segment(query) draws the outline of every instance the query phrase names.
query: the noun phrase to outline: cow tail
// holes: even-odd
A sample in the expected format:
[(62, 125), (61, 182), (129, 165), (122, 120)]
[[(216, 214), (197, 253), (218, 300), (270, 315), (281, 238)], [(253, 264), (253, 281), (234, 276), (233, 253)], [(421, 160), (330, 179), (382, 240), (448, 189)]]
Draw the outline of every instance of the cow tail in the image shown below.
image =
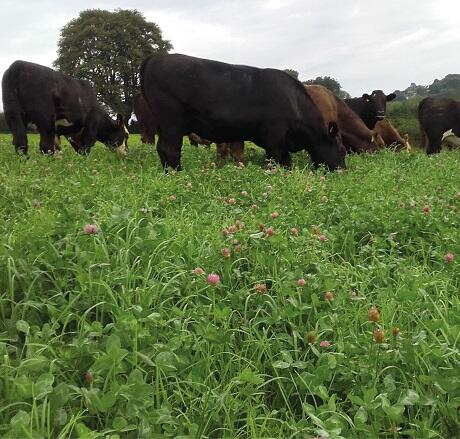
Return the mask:
[(23, 111), (18, 94), (17, 85), (15, 79), (18, 75), (15, 68), (15, 64), (13, 64), (4, 74), (2, 81), (2, 91), (4, 111), (6, 121), (9, 128), (21, 135), (25, 135), (26, 128), (23, 117)]
[(149, 57), (145, 58), (141, 65), (140, 70), (140, 88), (143, 95), (145, 96), (144, 89), (144, 78), (146, 67), (151, 57), (152, 56), (147, 56)]

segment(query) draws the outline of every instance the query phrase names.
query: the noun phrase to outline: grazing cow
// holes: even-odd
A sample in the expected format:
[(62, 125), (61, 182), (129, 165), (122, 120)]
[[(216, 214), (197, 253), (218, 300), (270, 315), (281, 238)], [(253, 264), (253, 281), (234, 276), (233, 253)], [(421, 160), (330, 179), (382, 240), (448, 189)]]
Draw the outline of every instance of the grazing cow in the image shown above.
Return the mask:
[[(351, 110), (349, 106), (325, 87), (320, 85), (309, 85), (304, 87), (308, 94), (320, 111), (324, 120), (332, 120), (337, 122), (343, 143), (349, 152), (371, 152), (382, 148), (386, 145), (378, 133), (368, 129), (359, 116)], [(244, 153), (243, 149), (245, 145), (238, 143), (224, 143), (218, 150), (220, 156), (224, 158), (230, 155), (238, 162), (243, 161)]]
[(337, 121), (342, 140), (348, 152), (369, 152), (377, 150), (384, 147), (384, 142), (378, 134), (368, 128), (357, 114), (341, 99), (336, 96), (329, 90), (325, 87), (320, 85), (305, 86), (305, 90), (320, 110), (325, 120), (333, 120)]
[(420, 102), (418, 108), (418, 117), (421, 129), (422, 139), (422, 144), (428, 154), (437, 153), (441, 151), (443, 141), (447, 136), (443, 140), (443, 135), (451, 129), (454, 136), (460, 137), (460, 102), (450, 98), (432, 97), (427, 97)]
[(155, 136), (157, 133), (157, 126), (155, 118), (142, 94), (143, 93), (138, 92), (135, 96), (133, 100), (133, 111), (139, 124), (139, 126), (141, 137), (141, 142), (155, 145)]
[(412, 148), (409, 142), (409, 138), (408, 134), (401, 136), (400, 134), (387, 118), (386, 118), (377, 122), (374, 130), (381, 136), (387, 147), (391, 147), (398, 151), (405, 149), (409, 152)]
[(56, 147), (56, 136), (64, 135), (70, 140), (73, 147), (80, 153), (87, 153), (97, 140), (103, 143), (112, 150), (119, 148), (120, 152), (126, 152), (128, 133), (123, 121), (123, 116), (118, 115), (116, 121), (112, 119), (104, 109), (98, 104), (94, 91), (87, 81), (78, 80), (49, 68), (36, 64), (23, 61), (16, 61), (4, 72), (2, 83), (3, 103), (6, 121), (13, 135), (13, 143), (17, 152), (28, 153), (28, 144), (26, 129), (28, 123), (35, 123), (40, 135), (40, 149), (42, 153), (54, 152)]
[(346, 99), (345, 101), (355, 113), (359, 115), (369, 129), (373, 129), (378, 120), (381, 120), (385, 118), (386, 110), (386, 103), (392, 100), (397, 96), (393, 93), (387, 95), (381, 90), (374, 90), (371, 95), (366, 93), (361, 96), (363, 97)]
[(320, 112), (309, 96), (305, 92), (301, 83), (287, 74), (278, 70), (235, 65), (177, 54), (153, 54), (143, 62), (140, 74), (142, 91), (151, 108), (159, 115), (160, 134), (157, 150), (164, 167), (180, 168), (180, 158), (183, 135), (192, 132), (217, 143), (250, 140), (265, 149), (268, 159), (273, 159), (286, 166), (291, 165), (290, 153), (307, 149), (315, 165), (324, 164), (331, 169), (345, 166), (345, 149), (338, 134), (336, 121), (324, 121)]

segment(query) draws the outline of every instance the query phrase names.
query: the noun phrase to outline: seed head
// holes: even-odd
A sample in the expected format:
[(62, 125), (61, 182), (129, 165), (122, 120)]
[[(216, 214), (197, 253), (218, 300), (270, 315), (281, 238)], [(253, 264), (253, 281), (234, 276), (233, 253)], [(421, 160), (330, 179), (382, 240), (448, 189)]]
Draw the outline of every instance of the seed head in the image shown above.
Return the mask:
[(305, 339), (307, 343), (312, 344), (316, 341), (317, 337), (315, 331), (310, 331), (305, 334)]
[(368, 317), (369, 321), (376, 322), (378, 322), (380, 319), (380, 313), (377, 308), (373, 307), (368, 310)]
[(376, 343), (380, 344), (384, 342), (385, 341), (385, 337), (384, 332), (382, 329), (379, 328), (374, 331), (374, 339)]
[(92, 373), (90, 372), (86, 372), (84, 375), (84, 381), (88, 384), (92, 383), (94, 378)]
[(266, 284), (256, 284), (254, 288), (255, 290), (261, 294), (266, 294), (268, 289)]

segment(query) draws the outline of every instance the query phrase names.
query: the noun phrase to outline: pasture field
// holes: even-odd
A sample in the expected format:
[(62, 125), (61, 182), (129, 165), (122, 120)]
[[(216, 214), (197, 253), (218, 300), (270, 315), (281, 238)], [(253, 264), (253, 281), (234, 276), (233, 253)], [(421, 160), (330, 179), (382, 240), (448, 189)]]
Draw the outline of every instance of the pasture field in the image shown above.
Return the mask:
[[(305, 438), (458, 438), (460, 397), (460, 152), (452, 151), (429, 157), (422, 153), (383, 153), (349, 157), (347, 171), (340, 173), (311, 172), (307, 155), (297, 154), (293, 171), (265, 169), (263, 150), (250, 147), (245, 169), (230, 163), (214, 167), (215, 149), (184, 147), (183, 172), (163, 174), (155, 150), (131, 136), (129, 156), (121, 158), (98, 144), (86, 158), (67, 147), (61, 157), (43, 157), (38, 153), (37, 136), (32, 136), (30, 160), (15, 155), (8, 135), (0, 136), (0, 438)], [(211, 272), (221, 277), (215, 286), (206, 281)], [(96, 224), (98, 233), (84, 233), (87, 224)]]

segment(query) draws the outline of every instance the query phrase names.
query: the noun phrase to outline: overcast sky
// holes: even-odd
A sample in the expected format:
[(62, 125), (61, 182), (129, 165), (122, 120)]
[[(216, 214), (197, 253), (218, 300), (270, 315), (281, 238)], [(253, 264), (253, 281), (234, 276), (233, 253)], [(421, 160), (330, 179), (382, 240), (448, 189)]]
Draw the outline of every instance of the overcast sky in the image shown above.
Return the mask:
[(425, 85), (450, 73), (460, 73), (459, 59), (460, 39), (459, 23), (460, 0), (285, 0), (126, 0), (112, 1), (2, 0), (0, 23), (0, 75), (17, 58), (50, 66), (55, 58), (60, 29), (83, 9), (98, 8), (112, 10), (118, 8), (137, 9), (162, 29), (164, 38), (171, 40), (176, 52), (233, 63), (263, 67), (290, 68), (299, 71), (301, 80), (327, 75), (337, 79), (345, 90), (355, 96), (381, 88), (387, 93), (408, 87), (411, 82)]

